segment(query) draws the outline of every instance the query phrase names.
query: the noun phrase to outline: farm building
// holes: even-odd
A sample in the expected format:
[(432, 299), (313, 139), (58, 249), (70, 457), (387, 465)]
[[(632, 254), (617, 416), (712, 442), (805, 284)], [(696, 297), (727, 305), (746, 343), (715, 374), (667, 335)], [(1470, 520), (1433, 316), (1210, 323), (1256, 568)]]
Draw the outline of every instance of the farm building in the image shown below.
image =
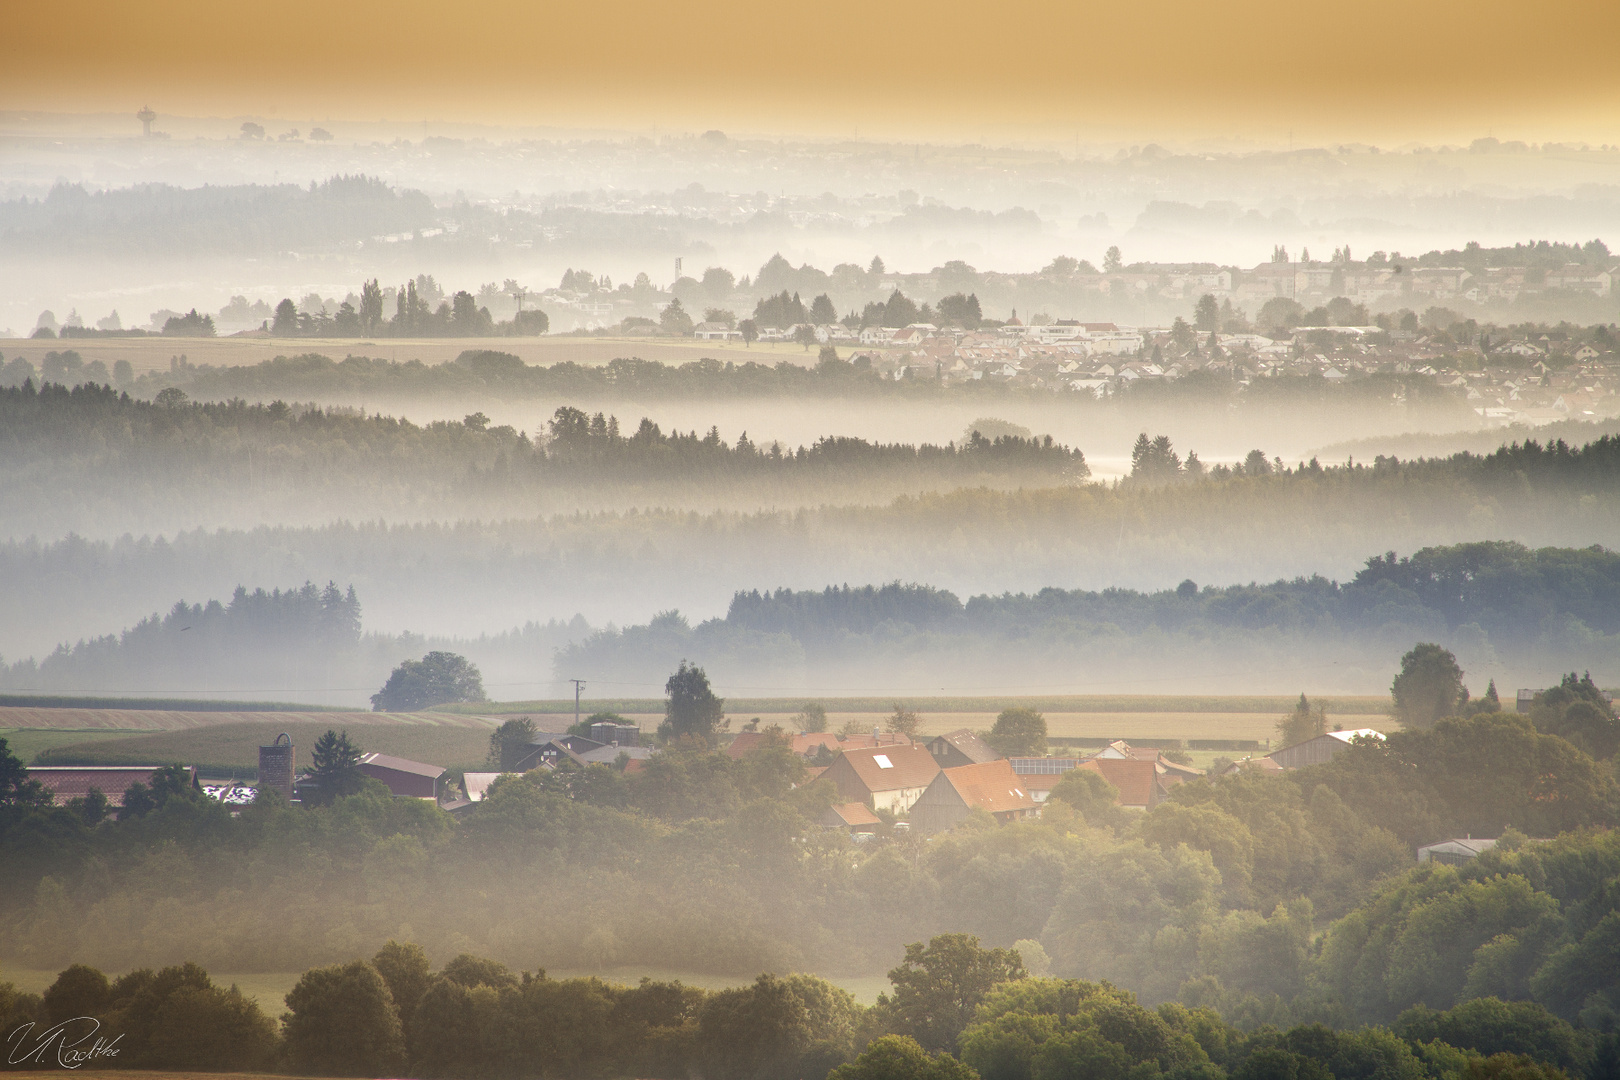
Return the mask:
[(985, 810), (1004, 823), (1035, 816), (1040, 808), (1008, 761), (995, 760), (941, 770), (912, 806), (910, 818), (913, 827), (925, 836), (946, 831), (965, 819), (976, 809)]
[(919, 744), (905, 744), (844, 750), (822, 776), (833, 783), (845, 801), (859, 801), (875, 810), (881, 808), (897, 814), (907, 812), (941, 770), (926, 748)]
[(1294, 769), (1330, 761), (1335, 754), (1344, 750), (1357, 738), (1380, 740), (1384, 739), (1384, 734), (1370, 727), (1350, 730), (1329, 732), (1275, 751), (1267, 756), (1284, 769)]
[[(121, 808), (126, 790), (136, 782), (150, 786), (153, 774), (164, 766), (151, 765), (147, 766), (35, 766), (27, 768), (27, 779), (38, 781), (51, 795), (56, 805), (65, 805), (70, 799), (85, 797), (93, 787), (107, 797), (110, 806)], [(196, 767), (186, 767), (192, 785), (196, 785)]]
[(412, 797), (437, 801), (439, 793), (439, 782), (446, 772), (445, 768), (378, 753), (366, 753), (360, 757), (359, 768), (360, 773), (383, 782), (395, 797)]

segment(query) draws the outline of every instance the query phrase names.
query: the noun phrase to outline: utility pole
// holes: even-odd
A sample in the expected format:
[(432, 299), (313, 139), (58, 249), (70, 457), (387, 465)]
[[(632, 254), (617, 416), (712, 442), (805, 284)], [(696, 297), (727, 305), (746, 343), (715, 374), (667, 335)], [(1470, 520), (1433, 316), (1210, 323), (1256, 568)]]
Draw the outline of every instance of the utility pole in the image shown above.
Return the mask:
[(575, 725), (577, 726), (580, 721), (580, 697), (582, 689), (586, 683), (585, 680), (575, 679), (568, 680), (573, 683), (575, 687)]

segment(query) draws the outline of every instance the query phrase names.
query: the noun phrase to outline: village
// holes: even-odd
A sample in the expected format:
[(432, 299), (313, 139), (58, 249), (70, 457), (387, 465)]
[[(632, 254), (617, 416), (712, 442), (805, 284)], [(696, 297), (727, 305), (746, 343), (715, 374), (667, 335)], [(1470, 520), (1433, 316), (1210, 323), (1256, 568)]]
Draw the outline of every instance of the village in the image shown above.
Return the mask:
[[(911, 835), (924, 839), (946, 833), (975, 817), (1003, 825), (1039, 817), (1055, 787), (1068, 775), (1091, 774), (1091, 789), (1122, 812), (1147, 812), (1169, 799), (1175, 787), (1216, 777), (1275, 774), (1325, 763), (1356, 743), (1383, 741), (1384, 733), (1373, 728), (1334, 729), (1262, 754), (1258, 743), (1240, 740), (1192, 740), (1191, 749), (1255, 751), (1237, 759), (1220, 758), (1208, 771), (1190, 765), (1181, 740), (1152, 740), (1158, 745), (1135, 745), (1122, 739), (1061, 739), (1042, 754), (1032, 742), (1008, 756), (989, 745), (995, 736), (962, 728), (928, 738), (896, 731), (788, 733), (751, 724), (727, 740), (719, 752), (736, 762), (773, 745), (784, 745), (806, 765), (799, 787), (827, 781), (831, 801), (813, 823), (823, 831), (844, 834), (857, 844)], [(358, 756), (357, 773), (382, 785), (395, 798), (426, 802), (457, 818), (472, 813), (498, 780), (539, 770), (568, 773), (602, 766), (626, 774), (640, 773), (659, 752), (635, 725), (610, 719), (579, 725), (589, 732), (535, 732), (510, 769), (466, 772), (373, 751)], [(107, 813), (118, 813), (178, 770), (197, 792), (238, 812), (268, 789), (293, 803), (318, 802), (320, 776), (300, 768), (289, 735), (260, 748), (257, 781), (208, 781), (195, 766), (125, 765), (31, 765), (26, 772), (57, 806), (81, 805), (95, 791), (105, 794)], [(1461, 838), (1423, 845), (1415, 851), (1417, 862), (1461, 863), (1491, 848), (1495, 841)], [(1527, 711), (1537, 692), (1519, 691), (1518, 711)]]

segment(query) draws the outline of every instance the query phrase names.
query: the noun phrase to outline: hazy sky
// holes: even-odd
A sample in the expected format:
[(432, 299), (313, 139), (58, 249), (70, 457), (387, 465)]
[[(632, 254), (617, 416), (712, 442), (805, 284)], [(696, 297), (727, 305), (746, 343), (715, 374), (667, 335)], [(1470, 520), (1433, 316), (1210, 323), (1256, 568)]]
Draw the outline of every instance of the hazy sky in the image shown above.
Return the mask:
[(618, 126), (1005, 139), (1011, 137), (1110, 139), (1358, 140), (1390, 145), (1408, 139), (1462, 141), (1488, 133), (1507, 139), (1620, 142), (1620, 5), (1611, 0), (1369, 0), (1347, 5), (1295, 0), (1111, 0), (1107, 2), (918, 0), (781, 5), (742, 0), (621, 0), (615, 4), (466, 2), (452, 5), (409, 0), (227, 5), (197, 0), (59, 0), (10, 7), (1, 44), (8, 109), (130, 112), (148, 102), (161, 113)]

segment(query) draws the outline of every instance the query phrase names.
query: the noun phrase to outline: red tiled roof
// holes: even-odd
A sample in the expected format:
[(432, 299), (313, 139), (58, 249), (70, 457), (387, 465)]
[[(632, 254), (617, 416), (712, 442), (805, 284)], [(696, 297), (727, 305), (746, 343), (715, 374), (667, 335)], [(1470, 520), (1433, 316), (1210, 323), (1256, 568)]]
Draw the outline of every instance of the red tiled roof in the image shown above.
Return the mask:
[(152, 775), (163, 766), (40, 766), (27, 768), (28, 779), (39, 781), (52, 795), (56, 804), (64, 804), (70, 799), (86, 796), (91, 788), (99, 789), (113, 807), (121, 807), (125, 792), (130, 785), (137, 782), (150, 786)]
[(870, 792), (925, 788), (940, 771), (938, 764), (924, 746), (916, 744), (846, 749), (829, 769), (829, 778), (834, 780), (847, 797), (850, 793), (845, 781), (851, 778)]
[[(883, 745), (888, 746), (909, 744), (912, 740), (902, 733), (880, 732), (876, 740), (870, 733), (854, 734), (842, 737), (830, 732), (800, 733), (789, 736), (793, 752), (801, 756), (809, 756), (816, 753), (818, 746), (826, 745), (832, 754), (843, 750)], [(736, 760), (765, 741), (768, 732), (738, 732), (726, 749), (726, 754)]]
[(984, 808), (987, 812), (996, 813), (1033, 809), (1036, 804), (1025, 782), (1025, 778), (1014, 772), (1010, 763), (1004, 759), (945, 769), (934, 783), (948, 783), (954, 788), (969, 808)]
[(1097, 772), (1119, 791), (1118, 804), (1122, 806), (1148, 807), (1158, 802), (1154, 790), (1157, 779), (1156, 763), (1152, 761), (1128, 759), (1110, 759), (1096, 758), (1084, 762), (1077, 767)]

